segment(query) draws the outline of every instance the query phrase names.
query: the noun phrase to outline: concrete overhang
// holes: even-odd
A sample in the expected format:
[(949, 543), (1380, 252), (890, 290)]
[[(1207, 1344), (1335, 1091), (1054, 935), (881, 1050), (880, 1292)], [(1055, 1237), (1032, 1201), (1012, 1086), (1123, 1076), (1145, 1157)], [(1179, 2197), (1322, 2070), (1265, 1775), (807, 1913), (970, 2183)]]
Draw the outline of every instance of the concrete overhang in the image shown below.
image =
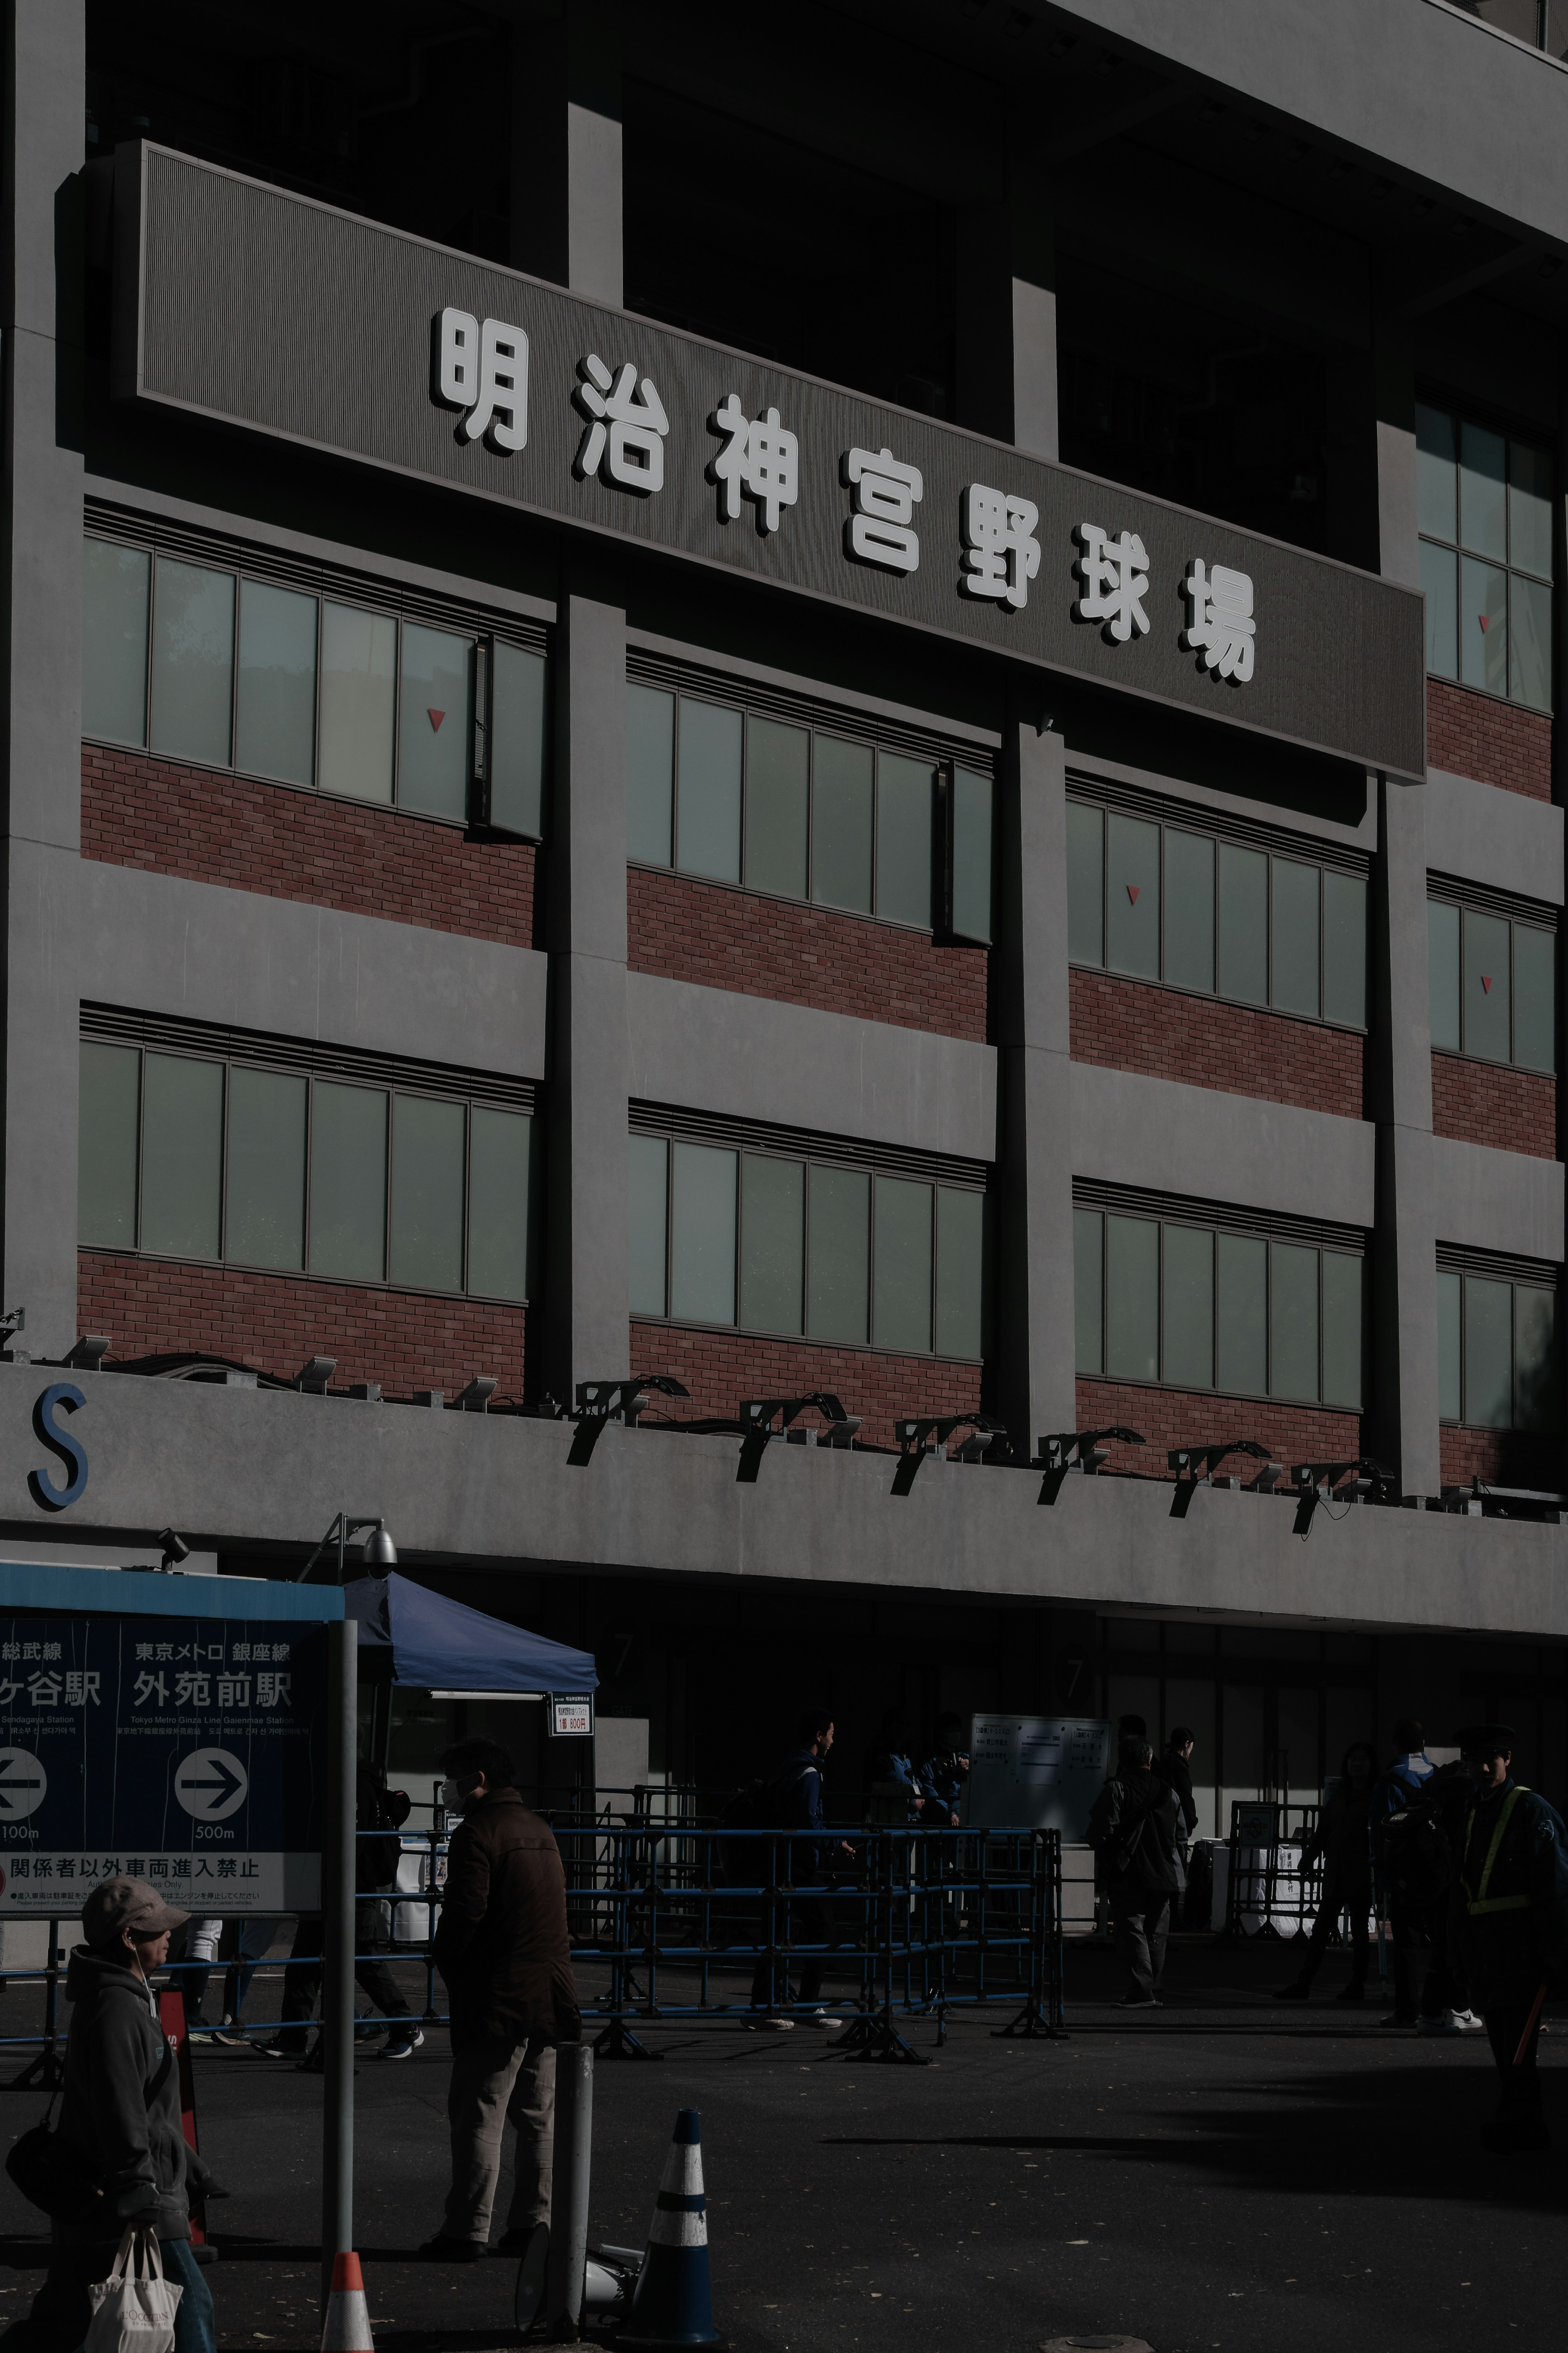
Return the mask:
[(28, 1472), (59, 1476), (33, 1421), (38, 1398), (63, 1375), (58, 1366), (0, 1366), (0, 1522), (78, 1541), (129, 1540), (169, 1524), (206, 1548), (277, 1556), (279, 1575), (300, 1564), (340, 1508), (384, 1516), (404, 1560), (504, 1568), (853, 1586), (987, 1601), (1016, 1600), (1387, 1630), (1460, 1630), (1552, 1639), (1568, 1637), (1568, 1530), (1366, 1505), (1318, 1511), (1306, 1542), (1295, 1537), (1289, 1499), (1205, 1489), (1181, 1523), (1170, 1519), (1172, 1487), (1155, 1480), (1068, 1478), (1055, 1505), (1042, 1505), (1040, 1472), (927, 1463), (906, 1497), (892, 1494), (893, 1457), (770, 1445), (753, 1483), (738, 1479), (740, 1440), (605, 1427), (585, 1465), (570, 1465), (568, 1425), (104, 1373), (76, 1377), (84, 1402), (62, 1424), (88, 1456), (87, 1487), (68, 1514), (49, 1513), (31, 1499)]

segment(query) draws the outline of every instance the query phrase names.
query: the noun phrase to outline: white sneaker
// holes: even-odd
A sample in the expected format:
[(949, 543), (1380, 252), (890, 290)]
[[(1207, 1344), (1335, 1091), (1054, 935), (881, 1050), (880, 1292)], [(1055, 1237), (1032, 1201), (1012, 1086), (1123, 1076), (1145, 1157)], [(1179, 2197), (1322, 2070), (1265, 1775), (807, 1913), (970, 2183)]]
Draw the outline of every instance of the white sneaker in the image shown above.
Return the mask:
[(826, 2030), (840, 2022), (830, 2017), (824, 2007), (818, 2007), (806, 2012), (798, 2022), (816, 2029)]
[(1456, 2029), (1462, 2033), (1485, 2031), (1485, 2021), (1470, 2009), (1451, 2012)]
[(793, 2018), (779, 2016), (767, 2016), (748, 2021), (748, 2031), (781, 2032), (794, 2031), (795, 2022)]

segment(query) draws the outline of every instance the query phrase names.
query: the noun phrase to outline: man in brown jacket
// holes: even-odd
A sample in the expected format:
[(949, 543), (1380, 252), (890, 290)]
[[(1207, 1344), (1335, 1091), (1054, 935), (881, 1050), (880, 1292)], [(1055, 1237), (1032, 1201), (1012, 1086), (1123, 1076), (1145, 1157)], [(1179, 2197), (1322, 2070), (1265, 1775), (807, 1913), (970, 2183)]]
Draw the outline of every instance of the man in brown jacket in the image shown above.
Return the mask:
[(421, 2251), (426, 2257), (477, 2262), (487, 2254), (504, 2123), (517, 2130), (516, 2180), (501, 2253), (521, 2252), (537, 2223), (548, 2218), (551, 2201), (556, 2045), (579, 2039), (581, 2023), (570, 1967), (563, 1868), (555, 1839), (545, 1822), (524, 1807), (514, 1785), (512, 1761), (497, 1743), (475, 1737), (444, 1753), (443, 1804), (464, 1816), (452, 1839), (434, 1956), (448, 1991), (453, 2065), (448, 2094), (453, 2173), (442, 2229)]

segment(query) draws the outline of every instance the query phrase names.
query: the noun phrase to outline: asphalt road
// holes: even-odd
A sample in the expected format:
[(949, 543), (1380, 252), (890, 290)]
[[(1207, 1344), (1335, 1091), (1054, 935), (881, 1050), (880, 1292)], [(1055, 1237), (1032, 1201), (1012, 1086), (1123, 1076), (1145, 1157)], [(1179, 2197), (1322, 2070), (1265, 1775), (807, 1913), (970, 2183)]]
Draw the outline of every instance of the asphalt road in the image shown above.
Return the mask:
[[(1568, 2230), (1568, 2156), (1500, 2161), (1481, 2153), (1476, 2129), (1492, 2107), (1492, 2066), (1483, 2041), (1434, 2042), (1379, 2029), (1379, 2009), (1280, 2008), (1268, 1990), (1285, 1973), (1278, 1949), (1175, 1946), (1164, 2010), (1122, 2016), (1113, 1957), (1079, 1948), (1068, 1960), (1069, 2042), (999, 2042), (980, 2020), (957, 2024), (940, 2051), (929, 2023), (912, 2031), (929, 2066), (853, 2063), (819, 2035), (655, 2030), (663, 2063), (601, 2064), (596, 2083), (593, 2235), (632, 2244), (644, 2239), (676, 2108), (690, 2104), (702, 2117), (716, 2317), (738, 2353), (816, 2353), (816, 2348), (1032, 2349), (1059, 2333), (1126, 2331), (1165, 2353), (1321, 2353), (1323, 2347), (1375, 2347), (1385, 2353), (1480, 2353), (1558, 2341)], [(224, 2346), (289, 2353), (320, 2342), (316, 2308), (320, 2081), (242, 2052), (210, 2052), (196, 2060), (202, 2147), (235, 2195), (215, 2212), (222, 2254), (212, 2278)], [(433, 2034), (422, 2054), (398, 2065), (363, 2062), (358, 2078), (358, 2232), (381, 2353), (486, 2353), (510, 2341), (511, 2263), (453, 2268), (411, 2257), (438, 2223), (445, 2184), (445, 2038)], [(0, 2177), (0, 2315), (23, 2311), (42, 2268), (30, 2211)], [(1568, 2017), (1544, 2042), (1548, 2113), (1568, 2153)], [(7, 2093), (0, 2105), (8, 2137), (36, 2119), (37, 2095)]]

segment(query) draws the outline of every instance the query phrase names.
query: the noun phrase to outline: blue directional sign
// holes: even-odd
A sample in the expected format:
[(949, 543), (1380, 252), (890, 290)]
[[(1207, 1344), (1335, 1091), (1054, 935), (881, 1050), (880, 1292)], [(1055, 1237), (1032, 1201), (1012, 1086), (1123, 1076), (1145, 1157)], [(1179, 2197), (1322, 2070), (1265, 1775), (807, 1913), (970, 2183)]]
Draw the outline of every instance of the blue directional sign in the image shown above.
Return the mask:
[(123, 1873), (150, 1881), (183, 1909), (228, 1915), (292, 1912), (318, 1905), (326, 1724), (324, 1629), (306, 1620), (101, 1616), (0, 1618), (0, 1915), (70, 1916), (97, 1881)]

